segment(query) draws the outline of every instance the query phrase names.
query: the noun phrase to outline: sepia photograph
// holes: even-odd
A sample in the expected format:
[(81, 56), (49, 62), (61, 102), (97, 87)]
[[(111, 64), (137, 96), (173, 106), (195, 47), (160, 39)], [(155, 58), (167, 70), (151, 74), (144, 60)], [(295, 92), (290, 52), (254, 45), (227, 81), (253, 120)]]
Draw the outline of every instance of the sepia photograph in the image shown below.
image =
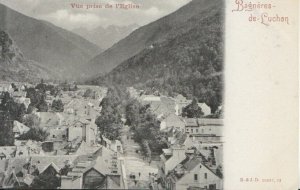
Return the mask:
[(224, 88), (225, 4), (224, 0), (63, 0), (0, 0), (0, 189), (107, 189), (192, 190), (223, 190), (224, 174), (223, 154), (224, 146)]

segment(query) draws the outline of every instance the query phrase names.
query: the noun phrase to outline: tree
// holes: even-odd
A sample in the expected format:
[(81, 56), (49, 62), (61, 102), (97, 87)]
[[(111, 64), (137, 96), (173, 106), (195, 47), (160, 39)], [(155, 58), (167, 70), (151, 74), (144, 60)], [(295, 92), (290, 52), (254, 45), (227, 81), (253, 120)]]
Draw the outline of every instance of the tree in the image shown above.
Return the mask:
[(14, 120), (17, 120), (21, 122), (24, 114), (25, 114), (25, 108), (24, 104), (19, 104), (14, 102), (12, 98), (10, 96), (8, 92), (4, 92), (2, 100), (0, 106), (0, 146), (5, 146), (12, 145), (14, 144), (13, 123)]
[(188, 105), (182, 109), (182, 115), (183, 117), (194, 118), (199, 118), (203, 116), (205, 114), (201, 111), (203, 110), (198, 106), (197, 102), (198, 101), (194, 98), (191, 103), (191, 104)]
[(122, 102), (120, 97), (121, 91), (113, 87), (112, 87), (108, 89), (107, 95), (102, 101), (99, 106), (103, 107), (102, 108), (101, 111), (101, 115), (97, 118), (95, 123), (96, 123), (100, 132), (100, 135), (104, 135), (107, 138), (111, 140), (115, 140), (119, 138), (119, 132), (122, 126), (121, 116), (122, 111), (121, 106), (122, 108)]
[(60, 182), (60, 178), (56, 176), (48, 174), (43, 174), (43, 173), (34, 178), (34, 179), (31, 185), (31, 188), (36, 189), (56, 189), (61, 186)]
[[(42, 88), (40, 90), (33, 88), (29, 88), (27, 89), (27, 93), (26, 97), (29, 98), (30, 98), (31, 102), (29, 106), (31, 107), (28, 111), (30, 114), (33, 106), (34, 107), (37, 108), (39, 112), (46, 112), (48, 111), (48, 107), (47, 103), (45, 99), (46, 99), (46, 95), (44, 87), (40, 87)], [(45, 84), (40, 84), (43, 85)]]
[(34, 127), (38, 127), (40, 123), (40, 119), (37, 115), (33, 114), (28, 114), (28, 116), (27, 114), (25, 118), (24, 116), (23, 122), (25, 125), (31, 128)]
[(44, 100), (43, 100), (38, 104), (37, 108), (39, 112), (47, 112), (48, 110), (48, 105), (46, 101)]
[(5, 113), (5, 112), (0, 110), (0, 146), (13, 146), (14, 144), (13, 124), (13, 121), (9, 113)]
[(52, 111), (57, 112), (63, 112), (64, 110), (64, 106), (61, 100), (60, 99), (58, 100), (53, 100), (52, 105), (51, 107)]
[(134, 140), (140, 144), (142, 148), (144, 155), (148, 157), (151, 156), (151, 153), (158, 154), (162, 153), (162, 148), (167, 148), (167, 139), (164, 134), (160, 132), (160, 123), (157, 119), (156, 115), (153, 114), (150, 109), (150, 105), (141, 105), (138, 101), (134, 100), (130, 100), (127, 105), (125, 111), (126, 109), (126, 116), (127, 124), (129, 124), (134, 132), (134, 137), (133, 135)]
[(0, 110), (1, 110), (5, 113), (9, 114), (11, 119), (13, 120), (17, 120), (21, 122), (22, 120), (22, 118), (26, 111), (26, 108), (24, 104), (21, 104), (15, 103), (13, 99), (8, 92), (5, 92), (3, 95), (3, 97), (0, 106)]
[(38, 127), (32, 127), (27, 133), (20, 135), (19, 140), (28, 140), (41, 141), (41, 142), (45, 141), (49, 134), (49, 133), (42, 129)]

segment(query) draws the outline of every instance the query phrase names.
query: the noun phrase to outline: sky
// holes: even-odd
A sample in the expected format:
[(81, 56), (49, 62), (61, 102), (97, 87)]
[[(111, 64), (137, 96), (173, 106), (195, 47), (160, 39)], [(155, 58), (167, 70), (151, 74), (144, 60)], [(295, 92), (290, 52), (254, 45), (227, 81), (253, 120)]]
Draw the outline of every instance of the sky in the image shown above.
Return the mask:
[[(141, 26), (147, 24), (173, 12), (192, 0), (0, 0), (1, 3), (11, 8), (28, 16), (48, 21), (56, 25), (69, 30), (77, 28), (83, 28), (92, 29), (100, 26), (106, 27), (110, 25), (125, 26), (133, 24), (137, 24)], [(104, 5), (108, 3), (114, 6), (118, 3), (139, 5), (140, 8), (136, 9), (115, 9), (117, 8), (107, 9), (103, 8), (99, 9), (86, 9), (86, 5), (90, 4)], [(72, 8), (71, 3), (82, 4), (84, 8)]]

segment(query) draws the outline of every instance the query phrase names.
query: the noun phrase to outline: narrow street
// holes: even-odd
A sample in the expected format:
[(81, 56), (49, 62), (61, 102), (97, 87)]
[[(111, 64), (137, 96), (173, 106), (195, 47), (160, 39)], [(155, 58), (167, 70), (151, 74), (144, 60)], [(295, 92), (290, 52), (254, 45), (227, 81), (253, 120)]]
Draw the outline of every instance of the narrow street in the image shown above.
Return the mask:
[(144, 160), (142, 155), (138, 152), (141, 148), (138, 144), (131, 139), (131, 135), (128, 126), (124, 126), (121, 131), (121, 142), (122, 140), (124, 154), (120, 156), (120, 159), (123, 160), (124, 165), (126, 174), (126, 179), (128, 183), (128, 188), (131, 189), (149, 188), (150, 175), (148, 174), (157, 174), (158, 170), (157, 165), (157, 163), (153, 162), (149, 163), (146, 159)]

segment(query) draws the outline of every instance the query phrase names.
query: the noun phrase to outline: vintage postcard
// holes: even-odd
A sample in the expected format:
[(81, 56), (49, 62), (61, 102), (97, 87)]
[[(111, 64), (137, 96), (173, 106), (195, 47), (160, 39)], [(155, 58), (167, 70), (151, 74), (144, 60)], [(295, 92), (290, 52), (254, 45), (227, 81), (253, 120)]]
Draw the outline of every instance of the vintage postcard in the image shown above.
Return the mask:
[(299, 167), (298, 56), (299, 6), (297, 0), (273, 1), (269, 0), (72, 0), (0, 0), (0, 189), (109, 189), (194, 190), (296, 190), (299, 186)]

